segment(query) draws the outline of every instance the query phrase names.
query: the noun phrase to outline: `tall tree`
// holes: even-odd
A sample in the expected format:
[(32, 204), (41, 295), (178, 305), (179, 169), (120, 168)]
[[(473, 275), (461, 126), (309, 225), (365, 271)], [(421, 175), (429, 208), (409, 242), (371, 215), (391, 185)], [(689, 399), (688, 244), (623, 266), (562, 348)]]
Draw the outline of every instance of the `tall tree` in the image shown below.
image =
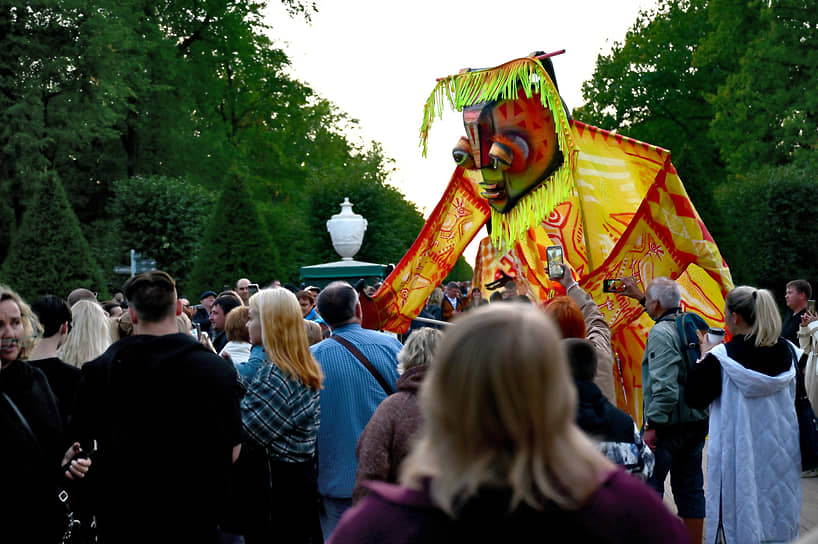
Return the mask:
[(712, 135), (721, 143), (721, 154), (733, 174), (743, 174), (766, 165), (787, 164), (797, 159), (799, 154), (818, 146), (818, 97), (814, 91), (818, 86), (818, 27), (813, 3), (805, 0), (773, 0), (756, 6), (761, 31), (733, 36), (734, 41), (741, 43), (739, 61), (712, 99), (715, 115), (712, 124)]
[(276, 277), (279, 266), (278, 250), (274, 245), (259, 211), (246, 186), (245, 180), (233, 171), (230, 176), (229, 182), (225, 184), (205, 231), (201, 249), (196, 257), (191, 276), (190, 286), (197, 292), (212, 289), (218, 290), (224, 285), (234, 285), (236, 280), (242, 277), (248, 277), (259, 283), (267, 282)]
[(80, 228), (79, 222), (70, 205), (62, 185), (56, 175), (51, 174), (44, 177), (24, 215), (23, 220), (12, 241), (8, 256), (2, 265), (2, 279), (27, 298), (50, 293), (65, 297), (73, 288), (84, 287), (100, 292), (104, 287), (96, 260), (92, 254)]
[(716, 212), (711, 205), (712, 187), (725, 178), (716, 143), (708, 136), (713, 111), (705, 96), (716, 92), (719, 81), (723, 81), (727, 74), (710, 68), (700, 69), (693, 64), (693, 56), (702, 38), (709, 33), (713, 23), (708, 19), (707, 0), (661, 0), (655, 9), (640, 12), (623, 43), (615, 43), (610, 54), (599, 56), (593, 78), (583, 84), (583, 95), (587, 103), (574, 111), (575, 118), (670, 150), (676, 167), (699, 211), (707, 222)]

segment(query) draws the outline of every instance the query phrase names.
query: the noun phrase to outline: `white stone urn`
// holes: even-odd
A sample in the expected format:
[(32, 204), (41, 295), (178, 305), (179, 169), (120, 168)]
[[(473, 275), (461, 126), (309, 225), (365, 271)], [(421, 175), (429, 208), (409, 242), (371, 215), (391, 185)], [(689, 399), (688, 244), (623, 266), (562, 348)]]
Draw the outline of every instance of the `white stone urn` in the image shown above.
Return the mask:
[(326, 224), (331, 237), (334, 248), (344, 261), (351, 261), (359, 250), (362, 244), (364, 233), (367, 227), (367, 221), (363, 216), (353, 213), (352, 209), (353, 205), (346, 196), (344, 201), (341, 205), (341, 212), (332, 216), (332, 217)]

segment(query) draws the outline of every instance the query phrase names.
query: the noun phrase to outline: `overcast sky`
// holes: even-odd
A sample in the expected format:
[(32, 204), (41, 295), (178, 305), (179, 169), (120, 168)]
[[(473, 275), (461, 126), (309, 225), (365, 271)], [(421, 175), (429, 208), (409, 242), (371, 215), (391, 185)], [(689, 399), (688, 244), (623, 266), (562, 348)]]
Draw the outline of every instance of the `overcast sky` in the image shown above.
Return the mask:
[[(455, 73), (465, 67), (491, 67), (539, 50), (548, 52), (565, 49), (567, 53), (553, 58), (560, 93), (571, 110), (583, 103), (580, 86), (592, 76), (598, 54), (609, 52), (614, 42), (622, 42), (640, 10), (654, 7), (657, 0), (524, 0), (455, 2), (451, 0), (418, 0), (403, 2), (384, 0), (318, 0), (319, 12), (313, 15), (311, 24), (289, 18), (278, 2), (269, 7), (267, 19), (277, 45), (287, 51), (293, 66), (292, 74), (360, 122), (361, 138), (382, 143), (385, 155), (394, 160), (397, 170), (389, 181), (427, 216), (434, 209), (455, 167), (450, 152), (460, 136), (465, 134), (459, 113), (447, 109), (430, 131), (428, 157), (423, 159), (418, 143), (423, 107), (438, 78)], [(464, 255), (473, 266), (477, 243), (486, 233), (481, 231)]]

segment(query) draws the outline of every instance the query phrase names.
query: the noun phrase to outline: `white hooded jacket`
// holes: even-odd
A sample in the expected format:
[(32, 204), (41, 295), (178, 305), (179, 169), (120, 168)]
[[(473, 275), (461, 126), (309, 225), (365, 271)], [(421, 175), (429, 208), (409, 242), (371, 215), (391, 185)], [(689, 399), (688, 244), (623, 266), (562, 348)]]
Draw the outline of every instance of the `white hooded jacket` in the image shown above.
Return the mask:
[[(726, 542), (748, 544), (774, 541), (788, 542), (798, 537), (801, 507), (800, 454), (798, 425), (794, 406), (795, 390), (795, 367), (774, 377), (748, 369), (728, 356), (723, 343), (710, 351), (721, 363), (722, 394), (710, 406), (706, 496), (706, 542), (714, 543), (718, 529), (720, 507)], [(795, 348), (798, 358), (801, 350)]]

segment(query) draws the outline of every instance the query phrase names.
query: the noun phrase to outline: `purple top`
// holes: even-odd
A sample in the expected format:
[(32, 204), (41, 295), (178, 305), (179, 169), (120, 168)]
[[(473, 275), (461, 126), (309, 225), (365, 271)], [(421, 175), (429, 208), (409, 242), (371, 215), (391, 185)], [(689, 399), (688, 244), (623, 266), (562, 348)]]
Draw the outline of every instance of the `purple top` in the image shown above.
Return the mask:
[(547, 535), (550, 541), (559, 542), (660, 543), (667, 544), (691, 542), (680, 520), (668, 510), (656, 493), (645, 484), (620, 469), (613, 471), (579, 510), (568, 511), (552, 506), (539, 511), (523, 505), (508, 513), (509, 491), (489, 488), (466, 504), (456, 519), (451, 518), (432, 503), (427, 489), (419, 491), (377, 481), (367, 484), (372, 490), (366, 498), (345, 513), (329, 540), (330, 544), (388, 543), (392, 544), (509, 541), (528, 541), (532, 535)]

